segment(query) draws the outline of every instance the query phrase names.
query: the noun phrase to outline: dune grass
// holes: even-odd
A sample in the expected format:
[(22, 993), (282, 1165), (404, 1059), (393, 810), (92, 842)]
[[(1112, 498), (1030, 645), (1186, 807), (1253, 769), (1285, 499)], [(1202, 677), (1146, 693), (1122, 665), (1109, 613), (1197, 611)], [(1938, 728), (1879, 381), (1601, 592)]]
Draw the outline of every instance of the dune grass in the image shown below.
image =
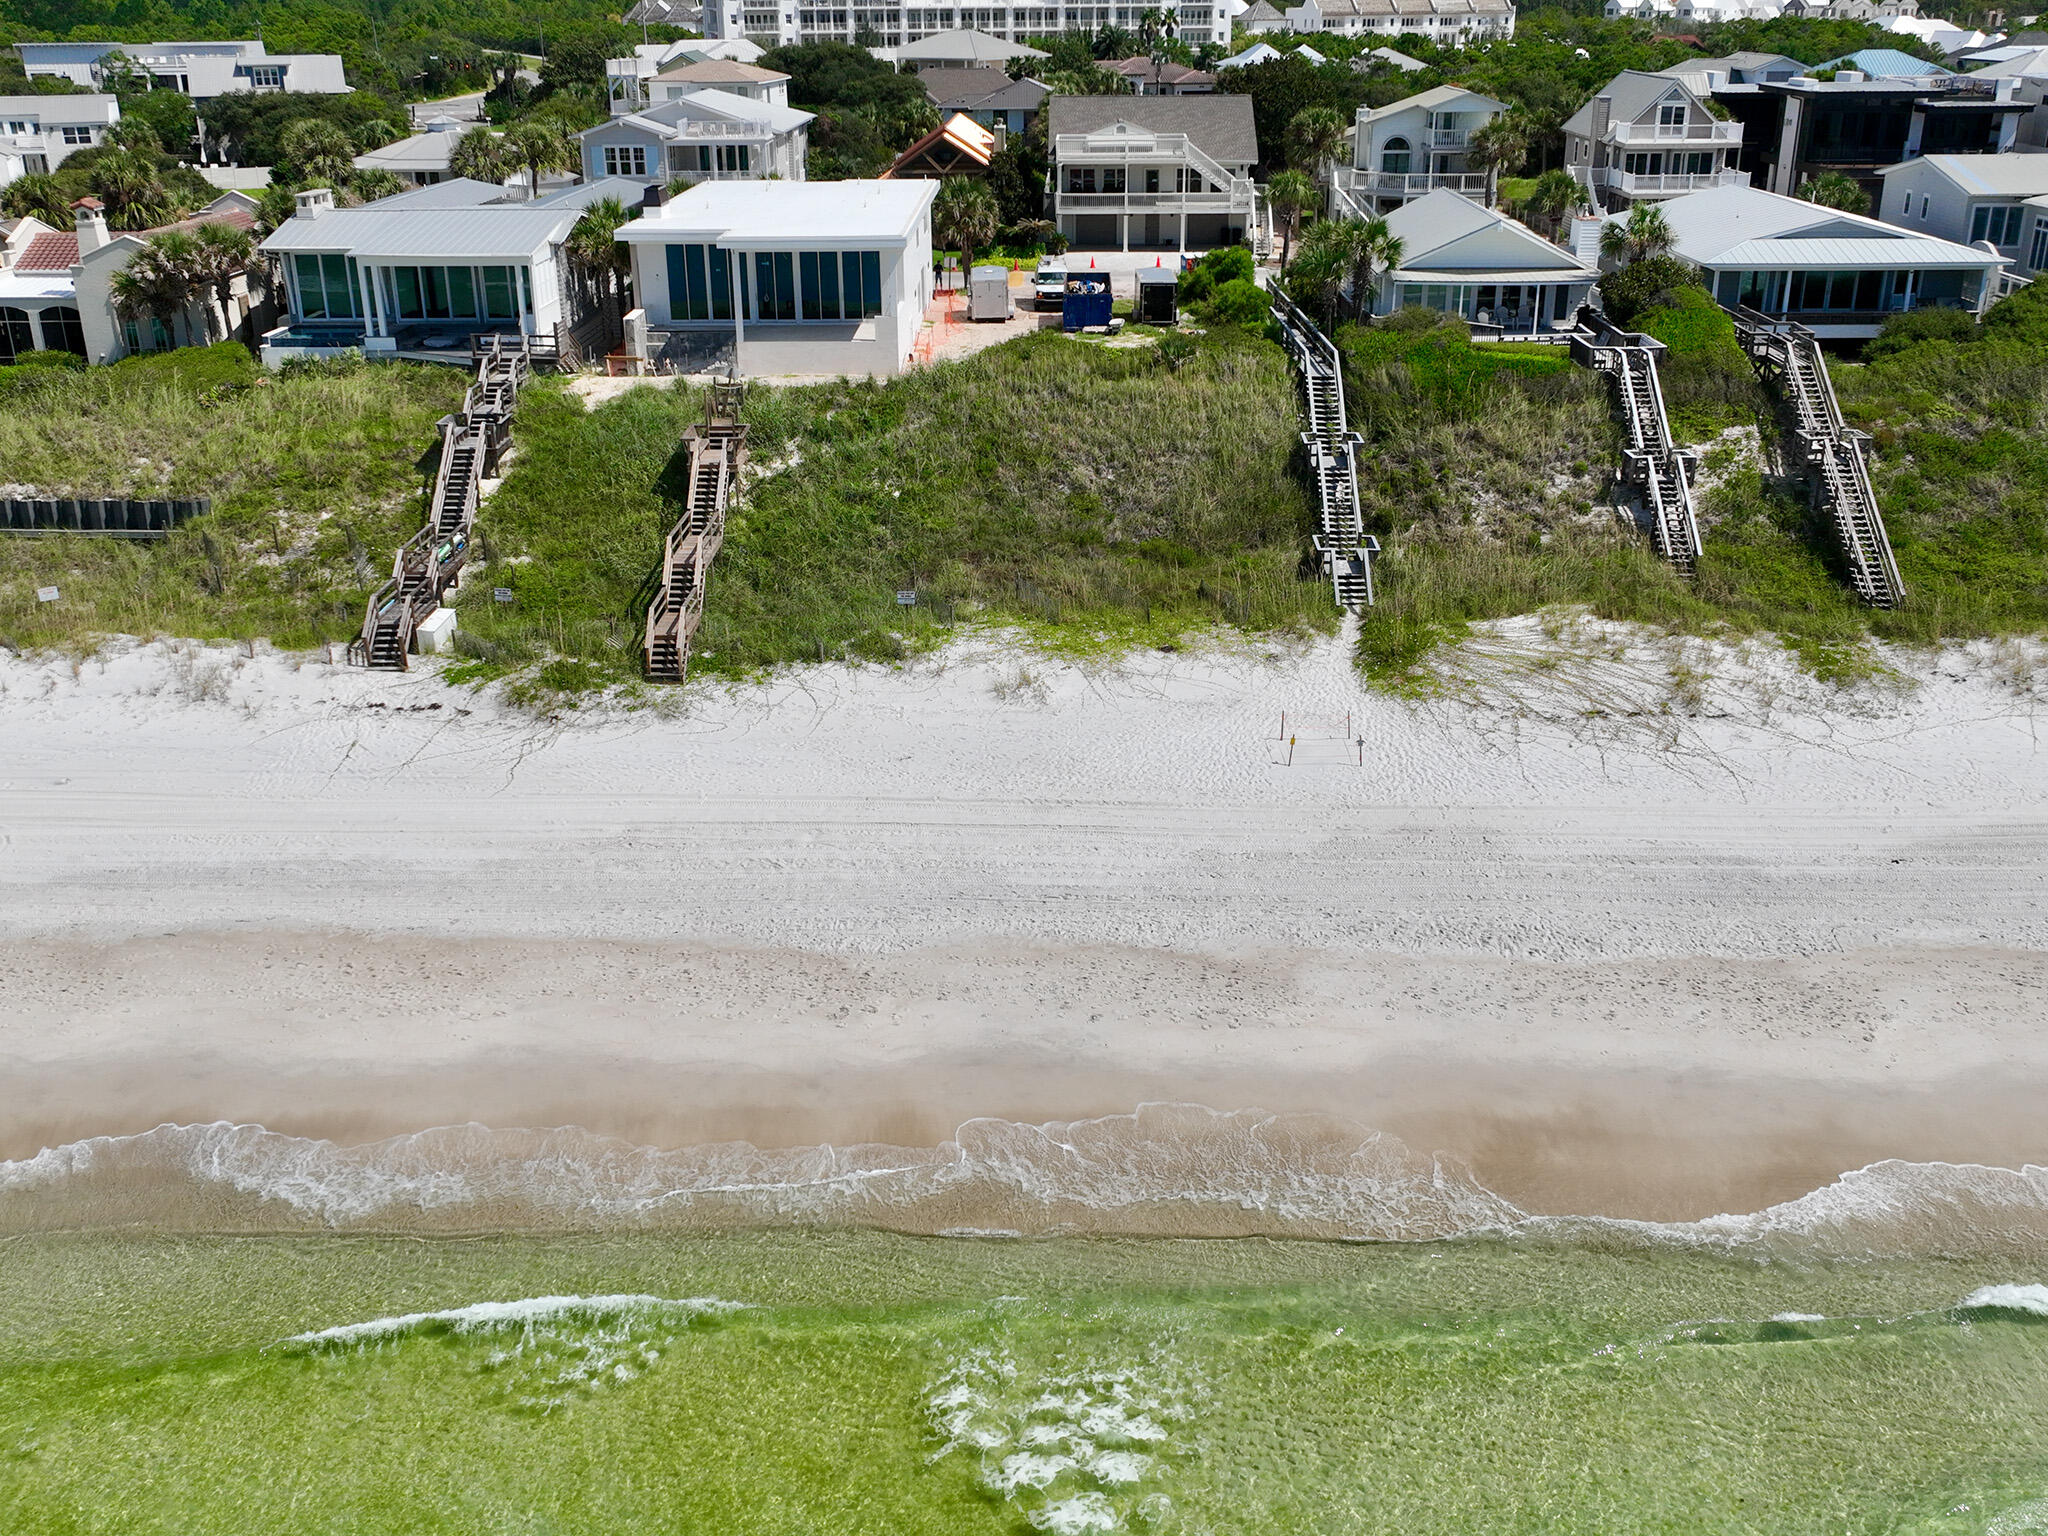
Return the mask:
[[(455, 369), (405, 365), (340, 365), (265, 376), (238, 345), (228, 343), (83, 371), (36, 370), (46, 376), (0, 393), (0, 479), (55, 495), (213, 498), (213, 511), (151, 544), (82, 535), (0, 538), (0, 640), (21, 648), (88, 648), (110, 633), (241, 639), (263, 637), (290, 648), (348, 639), (359, 629), (367, 592), (387, 574), (394, 547), (417, 528), (434, 462), (437, 417), (459, 404), (466, 380)], [(36, 588), (58, 586), (60, 601), (39, 603)]]
[(1427, 690), (1436, 682), (1425, 661), (1434, 647), (1462, 639), (1474, 624), (1560, 604), (1684, 634), (1778, 634), (1813, 669), (1845, 679), (1862, 670), (1845, 659), (1875, 638), (1909, 643), (2048, 632), (2048, 321), (1988, 323), (1978, 342), (1925, 341), (1864, 364), (1830, 360), (1846, 415), (1874, 435), (1873, 476), (1908, 595), (1896, 611), (1868, 610), (1851, 595), (1832, 532), (1809, 505), (1799, 476), (1780, 472), (1776, 404), (1754, 386), (1725, 317), (1697, 303), (1651, 312), (1644, 326), (1672, 345), (1662, 372), (1676, 433), (1695, 442), (1745, 421), (1757, 424), (1765, 459), (1732, 466), (1709, 461), (1719, 483), (1702, 498), (1703, 557), (1690, 584), (1659, 562), (1641, 536), (1595, 509), (1591, 485), (1617, 468), (1619, 445), (1603, 384), (1588, 373), (1465, 359), (1474, 349), (1453, 329), (1345, 334), (1348, 386), (1370, 428), (1360, 487), (1370, 524), (1390, 547), (1380, 566), (1379, 603), (1362, 622), (1360, 662), (1372, 679), (1400, 690)]
[[(1304, 485), (1289, 467), (1299, 429), (1284, 354), (1263, 339), (1217, 330), (1177, 366), (1153, 348), (1093, 348), (1047, 332), (895, 380), (753, 390), (745, 407), (753, 463), (713, 573), (692, 673), (748, 674), (776, 664), (839, 658), (896, 659), (933, 644), (969, 618), (1023, 625), (1054, 650), (1174, 643), (1189, 631), (1221, 623), (1256, 632), (1333, 626), (1326, 587), (1301, 565), (1314, 518)], [(526, 686), (564, 693), (639, 677), (642, 615), (683, 472), (679, 433), (702, 413), (703, 397), (690, 390), (637, 389), (588, 413), (556, 386), (542, 385), (521, 402), (515, 465), (479, 520), (481, 565), (458, 599), (467, 678), (529, 670)]]

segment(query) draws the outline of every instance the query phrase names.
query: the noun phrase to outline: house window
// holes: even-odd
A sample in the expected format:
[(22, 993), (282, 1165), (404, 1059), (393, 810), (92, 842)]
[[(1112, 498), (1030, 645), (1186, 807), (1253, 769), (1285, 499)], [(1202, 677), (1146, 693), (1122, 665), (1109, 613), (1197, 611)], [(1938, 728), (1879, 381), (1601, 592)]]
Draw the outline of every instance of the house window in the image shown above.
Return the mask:
[(716, 160), (718, 172), (728, 176), (747, 176), (751, 170), (750, 145), (721, 145), (716, 147)]
[(2048, 217), (2037, 219), (2033, 234), (2028, 266), (2036, 271), (2048, 267)]
[(670, 315), (673, 320), (730, 320), (732, 316), (728, 259), (727, 252), (700, 244), (667, 246), (667, 261)]
[(318, 255), (306, 253), (295, 253), (294, 266), (299, 296), (301, 318), (313, 320), (344, 320), (357, 318), (360, 314), (355, 285), (348, 260), (339, 254)]
[(515, 318), (516, 310), (511, 269), (506, 266), (486, 266), (481, 269), (485, 304), (485, 318), (507, 320)]
[(1666, 103), (1660, 105), (1658, 111), (1658, 124), (1660, 128), (1682, 128), (1686, 121), (1686, 106), (1682, 103)]
[(644, 177), (646, 173), (646, 151), (644, 146), (605, 146), (603, 152), (604, 174), (609, 177)]
[(69, 352), (80, 357), (87, 356), (81, 317), (77, 308), (69, 306), (57, 306), (43, 309), (40, 316), (45, 350)]
[(1094, 167), (1068, 167), (1067, 189), (1068, 193), (1094, 193), (1096, 189), (1096, 175)]
[(31, 130), (31, 125), (28, 121), (12, 120), (8, 124), (9, 133), (16, 136), (26, 136)]
[(0, 365), (12, 365), (19, 355), (36, 349), (34, 335), (26, 310), (13, 307), (0, 307)]
[(1410, 173), (1411, 161), (1411, 146), (1405, 138), (1398, 137), (1388, 140), (1382, 151), (1382, 172), (1391, 175), (1406, 175)]
[(752, 303), (754, 317), (762, 321), (798, 320), (831, 322), (862, 319), (881, 314), (881, 253), (877, 251), (757, 252), (741, 268), (753, 281), (743, 289), (743, 304)]
[(1697, 176), (1710, 174), (1715, 170), (1713, 152), (1689, 152), (1683, 156), (1685, 174)]
[(1970, 240), (1974, 242), (1988, 239), (1993, 246), (2004, 247), (2015, 245), (2019, 242), (2022, 220), (2022, 208), (2018, 205), (1982, 205), (1973, 210)]
[(794, 252), (757, 252), (754, 256), (754, 284), (758, 318), (763, 321), (794, 320), (797, 316)]
[(90, 145), (94, 142), (92, 128), (85, 126), (67, 126), (62, 127), (62, 142), (66, 145), (73, 146)]

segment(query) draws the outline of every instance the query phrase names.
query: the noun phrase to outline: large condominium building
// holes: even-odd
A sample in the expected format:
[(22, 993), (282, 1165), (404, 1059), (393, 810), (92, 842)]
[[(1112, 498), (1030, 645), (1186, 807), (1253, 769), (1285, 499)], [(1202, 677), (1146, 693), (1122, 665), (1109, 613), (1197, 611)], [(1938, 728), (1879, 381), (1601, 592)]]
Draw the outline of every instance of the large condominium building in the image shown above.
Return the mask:
[(1418, 34), (1442, 45), (1457, 46), (1487, 38), (1512, 38), (1516, 16), (1513, 0), (1304, 0), (1303, 4), (1285, 9), (1286, 26), (1297, 33), (1325, 33), (1349, 36)]
[[(1111, 25), (1137, 33), (1159, 7), (1136, 0), (1020, 0), (1016, 3), (966, 5), (917, 0), (874, 3), (870, 0), (831, 4), (810, 0), (709, 0), (703, 11), (706, 37), (748, 37), (774, 46), (826, 39), (894, 48), (940, 33), (971, 29), (1010, 42), (1071, 31), (1095, 32)], [(1194, 47), (1210, 42), (1227, 47), (1231, 39), (1230, 0), (1182, 0), (1174, 9), (1179, 40)]]

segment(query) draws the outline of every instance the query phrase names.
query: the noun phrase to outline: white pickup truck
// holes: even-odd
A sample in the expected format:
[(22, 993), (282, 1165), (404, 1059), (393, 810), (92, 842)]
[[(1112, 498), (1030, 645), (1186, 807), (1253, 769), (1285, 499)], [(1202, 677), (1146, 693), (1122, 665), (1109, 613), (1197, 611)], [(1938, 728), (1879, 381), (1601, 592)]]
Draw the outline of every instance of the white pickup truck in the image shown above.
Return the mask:
[(1066, 266), (1063, 257), (1043, 256), (1037, 264), (1032, 282), (1034, 308), (1039, 311), (1063, 308), (1066, 280)]

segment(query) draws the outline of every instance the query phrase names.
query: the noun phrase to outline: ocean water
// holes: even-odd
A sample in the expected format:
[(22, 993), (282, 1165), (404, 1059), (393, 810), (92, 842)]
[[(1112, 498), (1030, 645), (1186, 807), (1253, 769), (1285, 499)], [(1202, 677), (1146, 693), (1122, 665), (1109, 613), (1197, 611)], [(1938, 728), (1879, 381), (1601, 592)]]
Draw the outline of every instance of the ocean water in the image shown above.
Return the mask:
[(970, 1126), (947, 1148), (649, 1153), (571, 1133), (445, 1132), (352, 1150), (235, 1127), (173, 1127), (0, 1167), (0, 1532), (721, 1532), (770, 1533), (1879, 1532), (2048, 1536), (2048, 1266), (2037, 1171), (1879, 1164), (1770, 1211), (1674, 1225), (1524, 1216), (1457, 1169), (1355, 1129), (1178, 1108), (1073, 1127)]

